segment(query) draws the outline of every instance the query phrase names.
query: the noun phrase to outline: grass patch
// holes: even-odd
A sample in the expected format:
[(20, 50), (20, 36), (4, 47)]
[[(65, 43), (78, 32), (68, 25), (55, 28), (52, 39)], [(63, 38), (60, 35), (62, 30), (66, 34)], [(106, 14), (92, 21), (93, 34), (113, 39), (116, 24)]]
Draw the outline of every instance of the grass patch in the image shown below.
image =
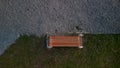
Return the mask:
[(85, 35), (84, 38), (84, 47), (83, 49), (75, 48), (59, 48), (47, 49), (45, 43), (45, 37), (43, 34), (41, 37), (37, 37), (32, 35), (30, 36), (24, 35), (20, 37), (20, 38), (16, 40), (16, 43), (12, 44), (5, 52), (4, 54), (0, 56), (0, 68), (119, 68), (120, 60), (120, 35), (116, 34), (117, 35), (112, 35), (112, 34), (110, 35)]

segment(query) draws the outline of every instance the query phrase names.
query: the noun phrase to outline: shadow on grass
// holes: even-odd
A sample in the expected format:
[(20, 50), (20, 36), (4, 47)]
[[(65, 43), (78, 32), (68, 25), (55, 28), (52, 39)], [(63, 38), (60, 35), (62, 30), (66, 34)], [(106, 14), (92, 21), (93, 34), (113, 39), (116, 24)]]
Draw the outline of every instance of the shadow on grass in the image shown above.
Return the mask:
[(84, 38), (84, 47), (83, 49), (75, 48), (57, 48), (47, 49), (45, 43), (46, 39), (44, 38), (47, 36), (43, 35), (40, 37), (35, 36), (33, 35), (29, 36), (25, 35), (23, 35), (18, 39), (17, 38), (16, 43), (12, 44), (10, 48), (7, 49), (5, 53), (1, 56), (0, 57), (0, 68), (41, 68), (39, 67), (44, 68), (115, 68), (119, 67), (120, 61), (119, 56), (120, 58), (120, 41), (120, 35), (85, 35)]

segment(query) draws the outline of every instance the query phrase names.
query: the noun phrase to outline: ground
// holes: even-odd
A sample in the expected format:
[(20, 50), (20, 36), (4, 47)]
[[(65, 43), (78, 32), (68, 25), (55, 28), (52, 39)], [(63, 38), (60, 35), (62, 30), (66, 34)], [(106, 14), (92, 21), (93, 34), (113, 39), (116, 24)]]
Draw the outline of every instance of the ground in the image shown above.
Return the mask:
[(120, 1), (118, 0), (0, 0), (0, 55), (8, 48), (10, 44), (14, 43), (14, 41), (18, 38), (20, 34), (34, 34), (38, 36), (39, 36), (46, 33), (53, 34), (57, 31), (59, 32), (57, 33), (74, 32), (81, 32), (85, 33), (86, 32), (90, 34), (119, 34), (120, 32), (120, 9)]
[(47, 49), (45, 43), (45, 36), (43, 35), (40, 37), (35, 36), (33, 35), (29, 36), (25, 35), (21, 35), (19, 39), (17, 39), (15, 43), (10, 46), (5, 52), (4, 54), (0, 56), (0, 68), (119, 68), (120, 60), (120, 40), (120, 34), (106, 34), (108, 35), (102, 34), (95, 35), (91, 34), (86, 34), (84, 37), (84, 47), (83, 49), (75, 48), (57, 48)]

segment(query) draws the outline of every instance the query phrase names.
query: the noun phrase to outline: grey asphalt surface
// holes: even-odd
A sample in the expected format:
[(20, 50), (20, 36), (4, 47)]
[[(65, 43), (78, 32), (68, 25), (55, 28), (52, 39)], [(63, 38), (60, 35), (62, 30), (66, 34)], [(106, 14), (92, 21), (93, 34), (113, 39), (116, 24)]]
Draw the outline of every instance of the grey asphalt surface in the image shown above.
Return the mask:
[(72, 32), (87, 32), (91, 34), (119, 34), (120, 32), (120, 0), (0, 0), (0, 54), (1, 54), (8, 48), (10, 44), (14, 43), (17, 38), (18, 38), (20, 34), (36, 34), (34, 35), (41, 36), (39, 35), (44, 34), (47, 32), (50, 34), (54, 34), (57, 30), (59, 33)]

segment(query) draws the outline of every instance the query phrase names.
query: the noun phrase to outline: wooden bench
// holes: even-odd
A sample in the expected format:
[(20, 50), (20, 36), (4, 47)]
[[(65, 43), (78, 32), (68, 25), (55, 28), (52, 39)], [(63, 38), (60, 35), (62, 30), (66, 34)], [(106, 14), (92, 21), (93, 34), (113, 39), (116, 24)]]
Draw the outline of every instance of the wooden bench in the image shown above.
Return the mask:
[(50, 36), (48, 37), (47, 46), (48, 48), (57, 47), (76, 47), (83, 48), (82, 43), (82, 36)]

